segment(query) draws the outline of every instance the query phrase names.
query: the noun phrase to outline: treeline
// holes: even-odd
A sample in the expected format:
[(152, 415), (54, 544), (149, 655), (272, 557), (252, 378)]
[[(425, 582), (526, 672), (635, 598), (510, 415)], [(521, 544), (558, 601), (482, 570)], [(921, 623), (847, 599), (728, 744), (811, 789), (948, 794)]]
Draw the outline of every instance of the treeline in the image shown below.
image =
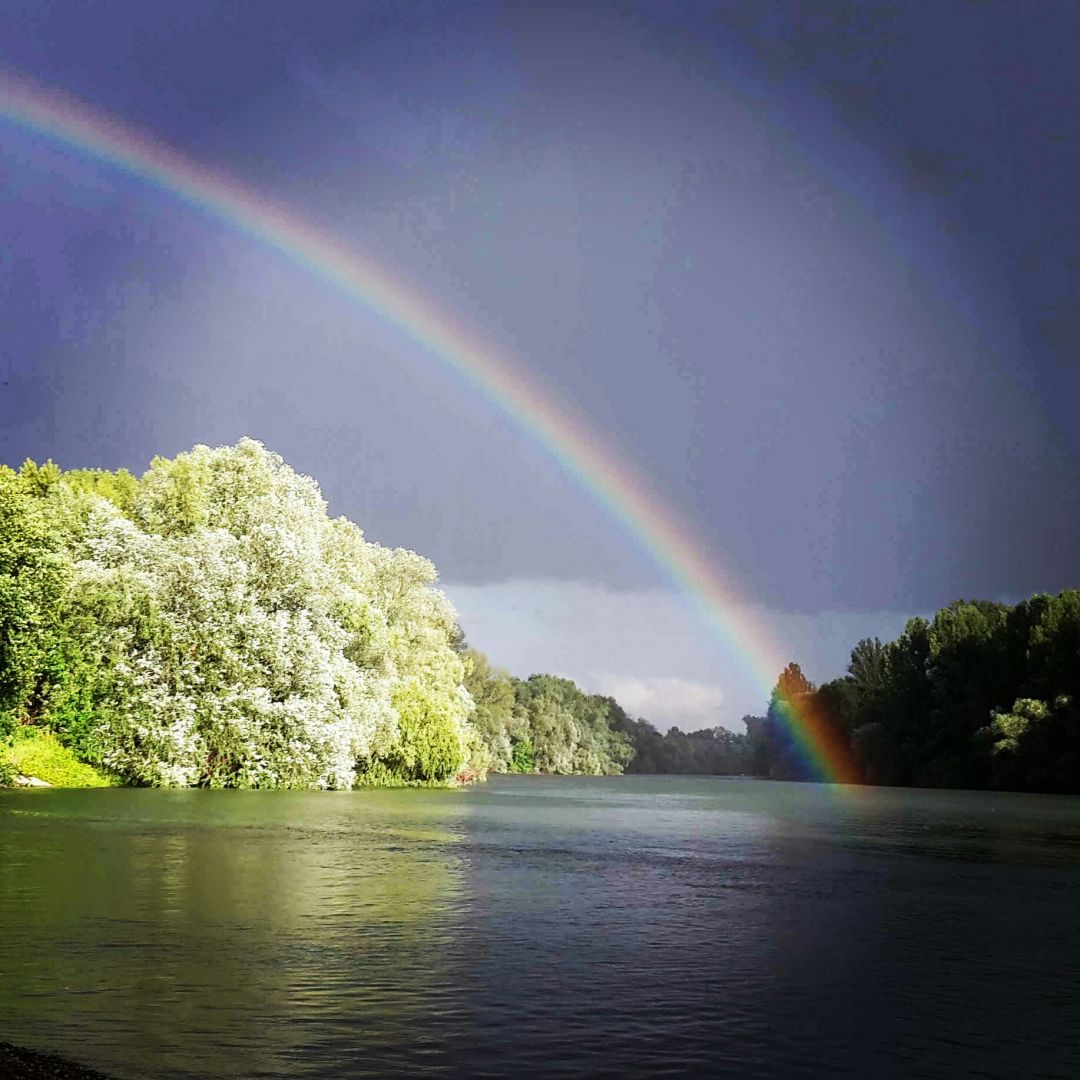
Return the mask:
[(613, 697), (587, 694), (570, 680), (549, 675), (533, 675), (523, 680), (491, 666), (483, 653), (465, 648), (467, 688), (475, 703), (474, 723), (489, 752), (492, 771), (609, 774), (622, 773), (739, 774), (749, 771), (750, 740), (722, 727), (687, 733), (673, 727), (663, 735), (647, 720), (631, 718)]
[(813, 728), (818, 745), (828, 747), (829, 758), (853, 780), (872, 784), (978, 788), (1080, 793), (1080, 591), (1068, 590), (1054, 596), (1038, 594), (1014, 606), (984, 601), (958, 601), (937, 612), (933, 619), (913, 618), (896, 641), (862, 640), (852, 651), (846, 675), (814, 689), (794, 663), (780, 677), (765, 718), (749, 718), (752, 772), (778, 779), (814, 779), (792, 733), (791, 710), (800, 726)]
[(612, 698), (586, 694), (572, 680), (544, 674), (535, 674), (524, 680), (491, 666), (483, 653), (465, 648), (466, 687), (475, 705), (473, 722), (488, 753), (488, 767), (494, 772), (531, 772), (604, 775), (621, 773), (634, 755), (633, 747), (617, 722), (622, 711)]
[(482, 655), (466, 648), (451, 605), (435, 586), (435, 567), (413, 552), (370, 544), (354, 523), (329, 517), (318, 487), (256, 441), (246, 439), (232, 447), (197, 447), (172, 459), (156, 458), (141, 479), (125, 470), (62, 470), (51, 462), (0, 469), (0, 786), (24, 774), (62, 785), (122, 783), (160, 786), (345, 788), (369, 784), (441, 783), (497, 771), (614, 774), (633, 763), (637, 770), (719, 771), (722, 736), (659, 736), (649, 723), (631, 720), (613, 699), (585, 693), (569, 680), (540, 674), (522, 680), (492, 669)]
[(928, 619), (914, 618), (894, 642), (863, 640), (852, 651), (847, 674), (815, 689), (794, 663), (781, 674), (764, 718), (745, 717), (747, 732), (657, 730), (646, 720), (632, 718), (610, 697), (585, 693), (570, 680), (541, 674), (518, 680), (467, 647), (431, 562), (410, 551), (371, 544), (352, 521), (329, 518), (318, 486), (254, 440), (231, 447), (197, 447), (172, 459), (156, 458), (144, 475), (26, 463), (19, 471), (0, 466), (0, 785), (19, 772), (65, 783), (117, 782), (166, 786), (342, 788), (365, 784), (437, 783), (487, 772), (747, 774), (780, 779), (818, 779), (794, 733), (809, 733), (831, 776), (864, 783), (1080, 792), (1080, 591), (1035, 596), (1014, 606), (958, 601)]
[(747, 735), (733, 732), (721, 726), (686, 733), (673, 726), (663, 735), (647, 720), (627, 720), (624, 728), (635, 750), (635, 755), (626, 771), (631, 773), (701, 775), (743, 775), (749, 773), (751, 745)]

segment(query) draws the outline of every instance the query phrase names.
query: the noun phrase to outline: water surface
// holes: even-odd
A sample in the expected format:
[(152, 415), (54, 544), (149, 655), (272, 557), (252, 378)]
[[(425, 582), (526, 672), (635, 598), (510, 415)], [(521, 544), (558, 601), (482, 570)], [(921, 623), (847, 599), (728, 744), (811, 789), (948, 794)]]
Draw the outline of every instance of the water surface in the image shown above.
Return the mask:
[(354, 1077), (397, 1074), (598, 1076), (711, 1074), (739, 1076), (1080, 1076), (1080, 799), (999, 794), (824, 787), (717, 778), (521, 778), (498, 779), (465, 791), (286, 793), (123, 790), (0, 792), (0, 1038), (65, 1054), (121, 1078)]

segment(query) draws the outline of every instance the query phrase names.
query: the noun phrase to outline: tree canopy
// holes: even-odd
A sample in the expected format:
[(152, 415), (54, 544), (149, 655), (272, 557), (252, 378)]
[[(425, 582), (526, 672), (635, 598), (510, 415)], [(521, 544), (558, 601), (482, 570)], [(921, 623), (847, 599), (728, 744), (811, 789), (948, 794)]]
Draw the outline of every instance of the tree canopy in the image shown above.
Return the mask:
[(370, 543), (352, 521), (330, 518), (317, 484), (257, 442), (246, 438), (233, 447), (196, 447), (173, 458), (157, 457), (140, 479), (125, 470), (75, 469), (27, 461), (20, 471), (0, 468), (0, 750), (17, 735), (21, 744), (0, 755), (0, 764), (50, 759), (55, 775), (82, 775), (76, 767), (94, 766), (106, 780), (161, 786), (344, 788), (359, 784), (444, 782), (458, 774), (481, 775), (484, 771), (609, 774), (624, 771), (639, 745), (650, 747), (641, 760), (656, 768), (729, 767), (735, 758), (690, 752), (702, 741), (660, 737), (645, 721), (632, 721), (612, 698), (586, 693), (570, 680), (542, 673), (518, 680), (469, 648), (430, 562), (413, 552)]
[(1038, 594), (1014, 606), (988, 601), (958, 601), (938, 611), (932, 620), (912, 618), (896, 641), (863, 640), (853, 648), (847, 675), (818, 687), (792, 685), (790, 666), (778, 682), (768, 717), (754, 728), (752, 758), (756, 774), (778, 778), (804, 778), (806, 767), (775, 704), (789, 692), (797, 694), (802, 715), (811, 717), (836, 744), (848, 747), (857, 778), (867, 783), (1080, 792), (1080, 591), (1067, 590), (1055, 596)]
[(476, 743), (462, 660), (452, 646), (456, 615), (438, 590), (433, 564), (412, 552), (371, 544), (351, 521), (329, 518), (318, 487), (260, 444), (247, 438), (231, 448), (197, 447), (172, 459), (156, 458), (142, 479), (90, 469), (64, 473), (50, 463), (0, 475), (0, 614), (3, 648), (0, 666), (0, 722), (10, 734), (16, 723), (50, 728), (83, 758), (131, 782), (164, 785), (346, 788), (361, 780), (441, 781), (458, 771)]

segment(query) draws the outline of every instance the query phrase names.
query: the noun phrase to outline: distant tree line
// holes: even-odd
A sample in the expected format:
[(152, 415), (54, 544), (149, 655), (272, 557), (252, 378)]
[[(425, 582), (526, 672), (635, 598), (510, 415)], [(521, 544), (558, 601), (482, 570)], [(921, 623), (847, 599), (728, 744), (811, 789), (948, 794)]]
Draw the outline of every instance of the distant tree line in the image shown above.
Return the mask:
[(866, 639), (854, 647), (846, 675), (814, 688), (794, 663), (780, 676), (765, 718), (749, 718), (750, 766), (756, 775), (779, 779), (814, 779), (786, 715), (793, 709), (801, 725), (812, 724), (818, 737), (859, 783), (1080, 793), (1080, 591), (1068, 590), (1056, 595), (1036, 595), (1013, 606), (987, 601), (958, 601), (937, 612), (933, 619), (913, 618), (894, 642)]
[(613, 698), (586, 694), (568, 680), (537, 674), (524, 681), (492, 668), (482, 654), (466, 648), (466, 685), (476, 704), (474, 720), (496, 771), (596, 772), (751, 775), (782, 780), (842, 779), (854, 783), (1080, 793), (1080, 590), (1067, 590), (1055, 596), (1038, 594), (1014, 606), (984, 601), (958, 601), (937, 612), (933, 619), (913, 618), (894, 642), (866, 639), (853, 647), (846, 675), (815, 687), (793, 662), (779, 676), (764, 716), (744, 716), (745, 734), (719, 727), (686, 733), (674, 727), (662, 734), (648, 720), (631, 718)]
[(574, 774), (579, 773), (598, 775), (621, 773), (634, 755), (633, 747), (615, 717), (621, 711), (613, 699), (584, 693), (571, 679), (537, 673), (524, 680), (491, 666), (484, 653), (465, 647), (465, 685), (475, 705), (472, 721), (488, 754), (487, 766), (494, 772)]
[(737, 774), (748, 772), (749, 739), (721, 727), (686, 733), (675, 727), (663, 735), (647, 720), (631, 718), (613, 697), (586, 693), (569, 679), (539, 673), (522, 680), (491, 666), (485, 654), (463, 646), (466, 668), (465, 684), (476, 705), (473, 721), (490, 754), (490, 767), (497, 772), (525, 772), (611, 774), (618, 773)]

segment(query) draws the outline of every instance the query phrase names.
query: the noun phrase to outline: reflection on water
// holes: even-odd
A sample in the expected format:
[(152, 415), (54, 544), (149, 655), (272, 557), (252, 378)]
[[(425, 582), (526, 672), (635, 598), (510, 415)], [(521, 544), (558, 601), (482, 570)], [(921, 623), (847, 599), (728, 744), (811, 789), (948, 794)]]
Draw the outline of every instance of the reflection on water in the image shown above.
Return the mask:
[[(10, 800), (4, 809), (19, 811), (3, 820), (0, 898), (3, 987), (0, 991), (0, 1034), (28, 1045), (65, 1049), (120, 1074), (139, 1075), (131, 1063), (152, 1065), (154, 1075), (300, 1075), (317, 1047), (319, 1063), (348, 1073), (347, 1053), (359, 1046), (389, 1062), (423, 1058), (427, 1015), (449, 999), (443, 973), (454, 946), (451, 918), (460, 884), (459, 836), (446, 826), (443, 793), (379, 793), (364, 795), (131, 791), (103, 801), (83, 792), (42, 793), (47, 798)], [(79, 1052), (88, 1042), (101, 1052)]]
[(529, 1075), (952, 1076), (1080, 1076), (1080, 800), (1032, 796), (868, 789), (839, 794), (822, 787), (707, 778), (506, 778), (462, 792), (261, 793), (124, 791), (0, 793), (0, 1038), (55, 1050), (123, 1077), (344, 1077), (425, 1073), (483, 1076)]

